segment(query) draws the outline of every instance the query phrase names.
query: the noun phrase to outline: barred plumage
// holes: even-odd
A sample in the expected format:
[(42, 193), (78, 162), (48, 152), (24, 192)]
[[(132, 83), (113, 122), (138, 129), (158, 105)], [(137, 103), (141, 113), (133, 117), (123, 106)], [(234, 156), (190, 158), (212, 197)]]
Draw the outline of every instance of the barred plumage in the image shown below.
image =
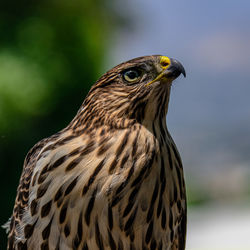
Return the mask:
[(149, 56), (134, 59), (125, 63), (120, 64), (105, 74), (94, 84), (73, 121), (64, 129), (56, 134), (37, 143), (26, 156), (23, 172), (21, 177), (13, 213), (9, 226), (8, 249), (147, 249), (185, 249), (186, 219), (186, 200), (184, 179), (181, 159), (174, 143), (167, 129), (166, 120), (171, 84), (176, 77), (185, 72), (180, 63), (173, 59), (162, 56)]

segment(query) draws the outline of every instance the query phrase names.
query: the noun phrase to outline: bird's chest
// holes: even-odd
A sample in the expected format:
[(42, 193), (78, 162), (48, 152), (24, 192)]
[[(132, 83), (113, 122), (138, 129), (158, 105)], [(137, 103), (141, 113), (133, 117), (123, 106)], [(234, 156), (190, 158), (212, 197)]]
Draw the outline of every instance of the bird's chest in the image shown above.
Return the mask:
[[(40, 232), (46, 229), (45, 225), (50, 225), (50, 236), (48, 242), (52, 247), (57, 245), (62, 249), (72, 249), (72, 247), (87, 247), (91, 249), (115, 249), (115, 246), (121, 249), (162, 249), (175, 249), (179, 240), (179, 230), (185, 209), (185, 192), (183, 178), (183, 174), (171, 144), (157, 140), (151, 134), (139, 133), (136, 130), (122, 133), (116, 138), (119, 143), (114, 143), (103, 153), (98, 146), (74, 167), (60, 177), (59, 170), (50, 186), (50, 192), (47, 191), (48, 196), (43, 195), (44, 200), (40, 200), (41, 214), (47, 203), (46, 199), (52, 196), (54, 202), (48, 215), (43, 217), (39, 226), (41, 230), (35, 230), (33, 235), (41, 236)], [(70, 159), (62, 166), (66, 170), (76, 158)], [(59, 199), (57, 193), (61, 188), (62, 194)], [(35, 238), (30, 244), (35, 244)]]
[[(123, 243), (128, 249), (131, 244), (137, 249), (147, 249), (149, 246), (158, 249), (179, 249), (180, 236), (179, 232), (186, 209), (185, 192), (182, 169), (179, 165), (176, 153), (170, 144), (164, 143), (161, 145), (155, 145), (157, 149), (151, 149), (141, 161), (141, 163), (135, 164), (135, 168), (132, 179), (128, 185), (128, 188), (124, 192), (120, 194), (121, 199), (117, 203), (112, 209), (112, 213), (114, 216), (114, 223), (116, 230), (113, 231), (113, 237), (119, 238), (120, 233), (124, 234)], [(116, 196), (111, 200), (117, 200)]]

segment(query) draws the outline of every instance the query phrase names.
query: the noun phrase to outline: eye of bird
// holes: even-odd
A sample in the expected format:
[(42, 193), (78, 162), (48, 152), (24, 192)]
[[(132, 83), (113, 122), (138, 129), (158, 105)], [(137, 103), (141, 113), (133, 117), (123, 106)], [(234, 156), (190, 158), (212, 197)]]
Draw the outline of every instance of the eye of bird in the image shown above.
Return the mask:
[(132, 83), (133, 83), (139, 80), (141, 77), (142, 72), (140, 70), (136, 69), (129, 69), (127, 70), (123, 73), (123, 77), (127, 82)]

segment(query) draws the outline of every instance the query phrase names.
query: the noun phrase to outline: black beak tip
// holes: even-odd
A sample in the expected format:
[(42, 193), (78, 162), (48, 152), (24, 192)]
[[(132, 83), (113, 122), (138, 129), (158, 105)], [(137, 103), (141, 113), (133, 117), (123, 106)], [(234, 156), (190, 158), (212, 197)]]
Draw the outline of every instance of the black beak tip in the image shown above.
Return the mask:
[(184, 67), (182, 72), (181, 72), (186, 79), (186, 73)]
[(179, 74), (183, 74), (184, 77), (186, 77), (186, 73), (184, 68), (183, 66), (178, 60), (170, 58), (171, 64), (172, 65), (169, 67), (173, 67), (176, 71), (177, 70)]

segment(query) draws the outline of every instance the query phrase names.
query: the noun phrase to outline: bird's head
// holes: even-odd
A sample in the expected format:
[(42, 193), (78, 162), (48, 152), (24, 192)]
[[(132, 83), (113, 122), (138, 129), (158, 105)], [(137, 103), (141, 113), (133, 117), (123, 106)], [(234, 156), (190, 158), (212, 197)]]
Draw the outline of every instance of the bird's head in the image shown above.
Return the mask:
[(181, 63), (174, 59), (163, 56), (155, 55), (153, 56), (147, 56), (136, 58), (120, 64), (113, 68), (102, 76), (92, 87), (82, 106), (82, 110), (88, 110), (88, 113), (91, 113), (92, 119), (96, 119), (101, 122), (110, 120), (114, 121), (116, 119), (133, 119), (139, 122), (143, 122), (143, 120), (152, 120), (166, 116), (171, 85), (173, 80), (174, 80), (181, 74), (185, 75), (185, 70)]

